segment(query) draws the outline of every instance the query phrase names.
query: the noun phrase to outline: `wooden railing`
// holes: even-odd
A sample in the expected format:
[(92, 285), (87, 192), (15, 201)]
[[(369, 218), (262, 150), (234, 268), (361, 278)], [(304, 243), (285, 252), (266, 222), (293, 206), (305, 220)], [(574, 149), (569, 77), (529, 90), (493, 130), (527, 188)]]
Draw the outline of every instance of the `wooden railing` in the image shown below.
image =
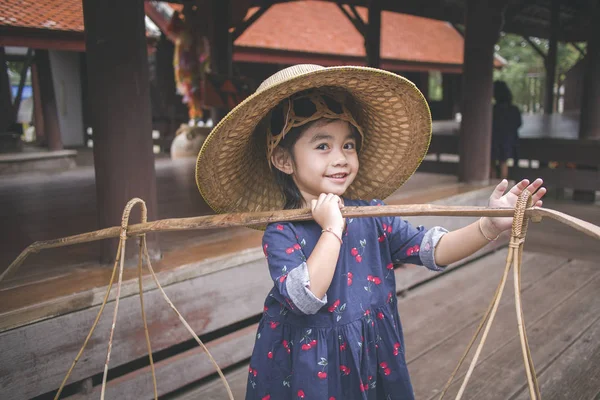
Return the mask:
[[(524, 178), (539, 177), (543, 178), (547, 187), (557, 189), (569, 189), (585, 191), (600, 191), (600, 141), (542, 138), (521, 138), (518, 142), (518, 153), (519, 159), (510, 169), (509, 174), (510, 178), (516, 180)], [(426, 158), (418, 169), (422, 172), (430, 172), (446, 174), (458, 174), (459, 135), (434, 135)]]

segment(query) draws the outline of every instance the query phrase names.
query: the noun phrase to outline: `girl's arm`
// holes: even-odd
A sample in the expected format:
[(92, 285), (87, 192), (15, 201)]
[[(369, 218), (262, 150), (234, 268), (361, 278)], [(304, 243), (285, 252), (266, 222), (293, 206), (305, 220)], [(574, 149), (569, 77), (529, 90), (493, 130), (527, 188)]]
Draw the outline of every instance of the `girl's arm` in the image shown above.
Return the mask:
[[(460, 260), (472, 254), (486, 245), (491, 240), (495, 239), (500, 233), (511, 228), (512, 224), (512, 217), (492, 218), (484, 217), (477, 221), (467, 226), (448, 233), (443, 236), (438, 243), (435, 250), (435, 260), (438, 265), (447, 265)], [(504, 180), (499, 183), (490, 197), (489, 204), (490, 207), (514, 207), (519, 196), (525, 188), (532, 193), (532, 204), (538, 207), (542, 205), (542, 198), (546, 192), (546, 188), (540, 187), (543, 183), (542, 179), (537, 179), (530, 185), (528, 180), (523, 180), (516, 185), (512, 187), (508, 193), (503, 194), (508, 186), (508, 181)]]
[(344, 221), (340, 211), (341, 201), (338, 196), (331, 194), (321, 194), (318, 200), (312, 200), (311, 205), (313, 216), (316, 222), (325, 230), (331, 229), (330, 231), (322, 233), (315, 247), (306, 262), (307, 264), (310, 281), (310, 290), (316, 297), (320, 299), (324, 297), (332, 281), (339, 256), (341, 245), (341, 241), (344, 225)]

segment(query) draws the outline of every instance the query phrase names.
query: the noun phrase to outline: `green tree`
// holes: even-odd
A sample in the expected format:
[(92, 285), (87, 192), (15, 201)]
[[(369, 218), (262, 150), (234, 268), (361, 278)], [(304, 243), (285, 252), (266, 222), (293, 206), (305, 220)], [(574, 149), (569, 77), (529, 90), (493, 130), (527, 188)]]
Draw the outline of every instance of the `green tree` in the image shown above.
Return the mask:
[[(514, 103), (524, 111), (531, 111), (532, 105), (542, 103), (545, 74), (544, 60), (524, 37), (513, 34), (502, 33), (496, 47), (496, 51), (508, 64), (501, 69), (494, 71), (494, 80), (505, 80), (512, 91)], [(581, 59), (581, 54), (572, 45), (559, 42), (557, 48), (557, 74), (559, 83), (563, 81), (566, 73), (570, 69)], [(547, 39), (531, 38), (532, 42), (546, 54), (549, 46)]]

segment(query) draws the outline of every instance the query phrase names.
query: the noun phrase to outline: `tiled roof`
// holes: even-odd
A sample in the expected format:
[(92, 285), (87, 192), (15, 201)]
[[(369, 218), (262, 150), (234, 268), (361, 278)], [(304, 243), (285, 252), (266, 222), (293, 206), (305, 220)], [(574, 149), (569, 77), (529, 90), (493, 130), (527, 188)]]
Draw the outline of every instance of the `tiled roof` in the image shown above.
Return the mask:
[(27, 28), (47, 29), (61, 31), (71, 31), (82, 32), (84, 28), (83, 19), (82, 0), (0, 0), (0, 26)]
[[(236, 47), (246, 47), (353, 56), (365, 56), (364, 40), (361, 35), (334, 3), (319, 1), (295, 1), (274, 5), (237, 39), (235, 43)], [(463, 64), (463, 38), (450, 24), (441, 21), (384, 11), (382, 15), (381, 48), (381, 59), (395, 59), (430, 63)], [(358, 6), (358, 11), (363, 20), (367, 21), (367, 10)]]

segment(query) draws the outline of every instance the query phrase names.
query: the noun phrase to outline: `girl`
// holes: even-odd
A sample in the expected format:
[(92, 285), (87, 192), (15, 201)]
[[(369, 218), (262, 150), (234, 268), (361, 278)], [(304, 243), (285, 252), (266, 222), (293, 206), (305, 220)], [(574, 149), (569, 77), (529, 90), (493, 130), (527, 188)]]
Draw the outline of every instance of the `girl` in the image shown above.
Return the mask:
[[(326, 68), (304, 65), (287, 68), (265, 81), (256, 93), (231, 112), (211, 133), (200, 153), (197, 169), (198, 185), (207, 202), (217, 211), (253, 211), (271, 209), (310, 207), (315, 221), (271, 223), (264, 232), (263, 248), (274, 285), (266, 299), (250, 363), (246, 399), (413, 399), (413, 392), (406, 364), (402, 328), (397, 308), (394, 265), (400, 263), (419, 264), (436, 271), (475, 252), (512, 225), (512, 218), (481, 218), (478, 222), (449, 233), (441, 227), (414, 227), (399, 217), (344, 219), (339, 209), (344, 206), (381, 205), (374, 197), (387, 197), (414, 172), (427, 150), (431, 129), (430, 115), (425, 101), (414, 85), (400, 77), (383, 71), (359, 67)], [(509, 183), (504, 179), (492, 193), (489, 203), (493, 207), (513, 207), (520, 193), (526, 188), (534, 193), (533, 202), (540, 207), (545, 190), (540, 179), (530, 183), (523, 180), (504, 194)]]

